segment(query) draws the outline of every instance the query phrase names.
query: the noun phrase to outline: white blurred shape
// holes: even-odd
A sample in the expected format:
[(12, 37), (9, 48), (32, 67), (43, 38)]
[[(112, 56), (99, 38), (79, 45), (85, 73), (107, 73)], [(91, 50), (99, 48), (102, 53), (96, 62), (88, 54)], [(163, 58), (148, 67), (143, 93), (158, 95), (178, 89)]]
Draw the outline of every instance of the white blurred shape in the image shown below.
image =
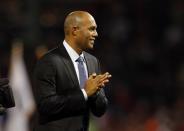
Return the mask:
[(7, 123), (5, 129), (5, 131), (28, 131), (29, 129), (29, 119), (30, 117), (33, 113), (35, 109), (35, 105), (34, 101), (30, 84), (26, 70), (24, 63), (23, 56), (23, 44), (20, 42), (18, 41), (13, 44), (11, 60), (10, 80), (10, 85), (12, 88), (15, 101), (15, 107), (13, 108), (8, 109), (8, 116)]

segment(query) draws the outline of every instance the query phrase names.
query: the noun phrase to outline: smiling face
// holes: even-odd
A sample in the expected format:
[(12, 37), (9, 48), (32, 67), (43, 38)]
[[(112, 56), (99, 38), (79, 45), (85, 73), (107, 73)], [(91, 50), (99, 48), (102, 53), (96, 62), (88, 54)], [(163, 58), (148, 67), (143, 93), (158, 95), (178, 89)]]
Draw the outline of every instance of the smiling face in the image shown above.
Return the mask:
[(95, 38), (98, 36), (96, 29), (97, 27), (96, 23), (94, 19), (88, 12), (82, 11), (75, 11), (71, 13), (66, 17), (64, 25), (65, 37), (66, 42), (79, 54), (81, 54), (83, 50), (93, 49), (94, 45)]
[(93, 17), (92, 16), (88, 14), (89, 15), (85, 15), (81, 21), (77, 30), (76, 37), (75, 36), (76, 43), (81, 50), (93, 49), (95, 39), (98, 35), (96, 30), (97, 26), (95, 21)]

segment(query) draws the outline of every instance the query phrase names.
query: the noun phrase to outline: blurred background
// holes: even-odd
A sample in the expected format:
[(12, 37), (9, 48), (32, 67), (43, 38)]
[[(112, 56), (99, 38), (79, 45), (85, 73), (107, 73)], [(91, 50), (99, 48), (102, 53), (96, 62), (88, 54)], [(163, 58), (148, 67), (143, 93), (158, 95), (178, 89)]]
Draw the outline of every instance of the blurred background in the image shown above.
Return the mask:
[(105, 115), (99, 119), (92, 116), (90, 127), (90, 131), (184, 131), (184, 45), (183, 41), (184, 23), (184, 0), (0, 0), (0, 77), (8, 77), (10, 69), (10, 60), (12, 44), (17, 41), (24, 43), (24, 58), (29, 77), (32, 81), (32, 73), (37, 59), (41, 57), (46, 51), (56, 46), (62, 42), (64, 37), (63, 28), (64, 19), (69, 12), (76, 10), (84, 10), (90, 12), (94, 17), (98, 26), (97, 30), (99, 37), (97, 38), (94, 50), (90, 51), (93, 55), (100, 59), (103, 72), (108, 71), (113, 75), (111, 82), (105, 90), (109, 100), (109, 108)]

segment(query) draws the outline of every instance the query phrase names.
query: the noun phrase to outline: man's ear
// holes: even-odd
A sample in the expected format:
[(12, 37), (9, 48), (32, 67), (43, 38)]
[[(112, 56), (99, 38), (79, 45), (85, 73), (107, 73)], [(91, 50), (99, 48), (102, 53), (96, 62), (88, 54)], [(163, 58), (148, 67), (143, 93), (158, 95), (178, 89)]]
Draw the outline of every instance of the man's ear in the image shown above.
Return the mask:
[(73, 27), (72, 28), (72, 35), (75, 36), (77, 35), (79, 28), (80, 27), (75, 26)]

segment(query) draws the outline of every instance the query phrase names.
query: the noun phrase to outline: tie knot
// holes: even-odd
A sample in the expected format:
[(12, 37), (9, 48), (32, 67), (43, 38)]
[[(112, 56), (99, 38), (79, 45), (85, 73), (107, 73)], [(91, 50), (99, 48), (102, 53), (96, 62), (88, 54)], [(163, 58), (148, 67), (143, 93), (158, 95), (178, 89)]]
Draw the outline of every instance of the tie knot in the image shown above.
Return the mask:
[(81, 56), (79, 56), (79, 57), (76, 61), (80, 63), (83, 63), (84, 62), (84, 58)]

